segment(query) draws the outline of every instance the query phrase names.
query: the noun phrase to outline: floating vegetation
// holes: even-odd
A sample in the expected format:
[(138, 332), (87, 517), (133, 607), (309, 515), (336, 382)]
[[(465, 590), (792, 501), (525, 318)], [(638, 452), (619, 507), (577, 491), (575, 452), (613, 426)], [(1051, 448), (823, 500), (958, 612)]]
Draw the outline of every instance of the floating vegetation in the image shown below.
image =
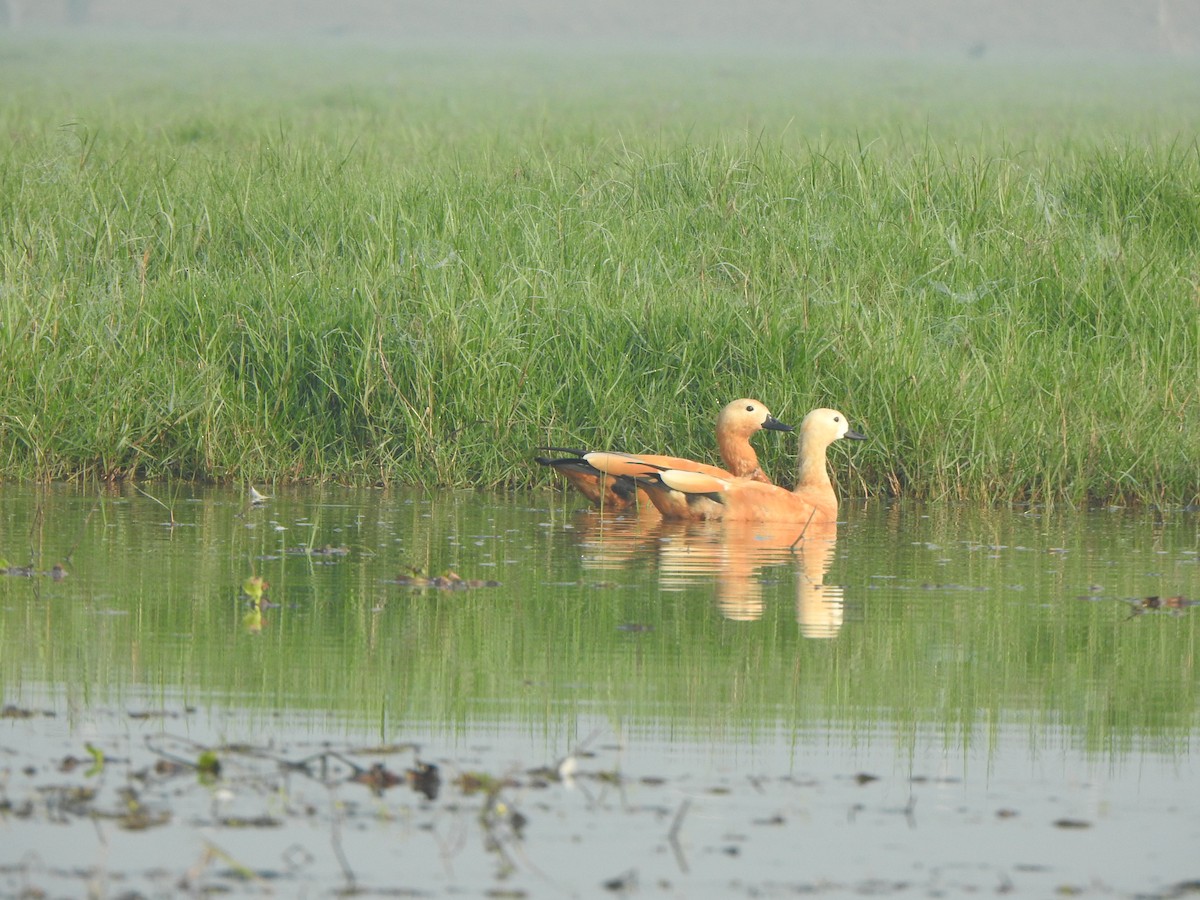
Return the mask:
[(244, 581), (242, 587), (242, 594), (256, 603), (260, 602), (269, 588), (269, 582), (259, 576), (251, 576)]
[(242, 595), (250, 599), (250, 608), (242, 617), (242, 629), (248, 633), (255, 634), (260, 633), (268, 622), (263, 615), (263, 609), (273, 605), (266, 601), (265, 595), (269, 588), (269, 583), (260, 576), (251, 576), (244, 581), (242, 587)]
[(470, 771), (461, 773), (454, 781), (455, 786), (466, 796), (481, 793), (494, 796), (506, 787), (516, 787), (520, 784), (514, 780), (505, 778), (501, 779), (484, 772)]
[(198, 773), (203, 777), (214, 779), (220, 776), (221, 772), (221, 765), (217, 753), (210, 749), (206, 749), (199, 755), (196, 766)]

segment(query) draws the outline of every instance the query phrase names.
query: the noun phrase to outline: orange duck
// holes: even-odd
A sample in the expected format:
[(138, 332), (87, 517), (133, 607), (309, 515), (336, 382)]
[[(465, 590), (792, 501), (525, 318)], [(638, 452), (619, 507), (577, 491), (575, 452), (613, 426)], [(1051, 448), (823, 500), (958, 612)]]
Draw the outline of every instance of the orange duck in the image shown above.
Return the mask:
[[(697, 472), (724, 479), (744, 478), (770, 485), (771, 481), (761, 468), (750, 438), (760, 430), (793, 431), (792, 427), (780, 422), (759, 400), (744, 398), (728, 403), (719, 414), (716, 427), (718, 448), (726, 469), (687, 459), (655, 454), (595, 454), (580, 450), (550, 449), (573, 455), (561, 458), (537, 457), (536, 462), (553, 467), (594, 504), (604, 509), (621, 510), (635, 507), (652, 510), (651, 498), (635, 484), (634, 476), (664, 470)], [(591, 456), (612, 458), (613, 471), (602, 471), (588, 461)], [(616, 471), (635, 461), (642, 464), (623, 471)], [(681, 498), (678, 503), (685, 504), (686, 500)]]
[(845, 416), (836, 410), (821, 408), (808, 413), (799, 429), (799, 462), (798, 481), (792, 492), (772, 484), (744, 478), (730, 478), (695, 466), (688, 468), (663, 466), (650, 458), (611, 453), (588, 453), (583, 458), (594, 468), (606, 474), (633, 478), (667, 519), (723, 518), (728, 521), (792, 523), (822, 525), (837, 522), (838, 501), (827, 471), (826, 451), (831, 442), (843, 438), (865, 441), (865, 436), (850, 429)]

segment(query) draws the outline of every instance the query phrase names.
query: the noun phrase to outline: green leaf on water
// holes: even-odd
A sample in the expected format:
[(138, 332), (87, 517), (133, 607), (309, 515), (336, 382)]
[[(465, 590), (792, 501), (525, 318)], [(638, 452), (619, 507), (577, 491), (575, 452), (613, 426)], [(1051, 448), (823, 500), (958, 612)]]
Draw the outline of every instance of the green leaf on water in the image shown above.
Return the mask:
[(85, 748), (93, 760), (93, 764), (85, 774), (91, 776), (98, 774), (103, 770), (105, 762), (105, 756), (103, 751), (89, 742), (86, 742)]
[(216, 752), (212, 750), (205, 750), (200, 755), (198, 759), (197, 766), (198, 771), (203, 779), (214, 779), (219, 777), (221, 766)]

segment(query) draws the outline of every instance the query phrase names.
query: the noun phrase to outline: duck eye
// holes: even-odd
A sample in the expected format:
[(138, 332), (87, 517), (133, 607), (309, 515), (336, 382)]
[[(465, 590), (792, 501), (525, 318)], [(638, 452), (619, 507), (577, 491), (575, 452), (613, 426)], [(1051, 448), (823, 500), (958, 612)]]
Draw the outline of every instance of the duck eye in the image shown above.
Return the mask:
[(746, 411), (749, 412), (753, 412), (755, 408), (752, 404), (746, 406)]
[(840, 417), (836, 416), (834, 416), (833, 419), (833, 421), (838, 422), (840, 422)]

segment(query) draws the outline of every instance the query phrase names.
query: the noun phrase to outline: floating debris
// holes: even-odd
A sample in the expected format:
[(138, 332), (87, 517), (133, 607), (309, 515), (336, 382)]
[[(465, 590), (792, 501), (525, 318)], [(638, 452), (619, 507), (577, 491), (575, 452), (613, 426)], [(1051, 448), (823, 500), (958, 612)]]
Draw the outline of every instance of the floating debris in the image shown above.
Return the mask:
[(350, 555), (350, 548), (343, 546), (338, 546), (326, 545), (323, 547), (318, 547), (298, 546), (289, 548), (285, 551), (288, 555), (312, 557), (319, 557), (338, 558)]
[(1146, 612), (1159, 611), (1164, 611), (1174, 615), (1180, 615), (1185, 608), (1200, 604), (1200, 600), (1193, 600), (1186, 598), (1181, 595), (1162, 597), (1156, 595), (1142, 598), (1137, 598), (1127, 601), (1131, 608), (1131, 616), (1136, 616)]
[(782, 814), (777, 813), (769, 817), (752, 820), (754, 825), (771, 826), (780, 826), (785, 825), (787, 820)]
[(25, 719), (34, 717), (36, 713), (29, 709), (17, 707), (11, 704), (7, 704), (0, 711), (0, 719)]
[(370, 788), (374, 794), (381, 795), (384, 791), (401, 783), (403, 779), (389, 770), (381, 763), (376, 763), (369, 768), (358, 771), (350, 780), (355, 783), (362, 784)]
[(176, 711), (166, 710), (130, 710), (126, 714), (130, 719), (137, 720), (168, 719), (177, 719), (186, 714), (194, 713), (196, 708), (190, 707), (186, 707), (182, 713)]
[(235, 828), (268, 828), (283, 827), (284, 821), (269, 815), (261, 815), (247, 818), (239, 817), (223, 817), (217, 820), (221, 826)]
[(464, 579), (452, 570), (448, 570), (442, 575), (428, 577), (421, 574), (419, 570), (414, 570), (409, 574), (403, 574), (394, 579), (385, 580), (386, 582), (414, 588), (444, 590), (452, 591), (473, 589), (487, 587), (498, 587), (501, 583), (495, 580)]
[(414, 791), (423, 795), (430, 800), (436, 799), (440, 790), (441, 780), (439, 771), (436, 765), (421, 762), (417, 761), (414, 767), (407, 770), (405, 774), (407, 782)]
[(636, 890), (638, 883), (638, 876), (636, 870), (631, 869), (613, 878), (607, 880), (602, 883), (602, 887), (606, 890), (613, 892), (624, 893)]
[(483, 772), (464, 772), (455, 779), (454, 783), (465, 796), (483, 792), (489, 795), (496, 795), (502, 788), (518, 786), (516, 782), (510, 779), (500, 779)]
[(5, 558), (0, 557), (0, 574), (15, 577), (48, 577), (56, 581), (66, 578), (69, 573), (61, 563), (53, 565), (49, 571), (38, 571), (32, 566), (10, 566)]
[(163, 810), (150, 812), (141, 807), (138, 807), (115, 817), (119, 827), (128, 831), (139, 831), (168, 824), (172, 818), (170, 812)]
[(59, 822), (62, 816), (69, 815), (86, 816), (91, 814), (93, 801), (98, 797), (98, 788), (91, 786), (73, 786), (49, 785), (36, 789), (54, 819)]
[(356, 748), (350, 752), (355, 755), (391, 755), (401, 753), (417, 753), (421, 749), (418, 744), (411, 742), (399, 742), (386, 744), (369, 746)]
[(1062, 829), (1086, 829), (1092, 827), (1091, 823), (1084, 820), (1065, 818), (1057, 820), (1053, 823), (1055, 827)]
[(167, 778), (172, 777), (193, 771), (192, 767), (184, 763), (166, 759), (159, 759), (155, 763), (152, 769), (153, 774), (162, 778)]

